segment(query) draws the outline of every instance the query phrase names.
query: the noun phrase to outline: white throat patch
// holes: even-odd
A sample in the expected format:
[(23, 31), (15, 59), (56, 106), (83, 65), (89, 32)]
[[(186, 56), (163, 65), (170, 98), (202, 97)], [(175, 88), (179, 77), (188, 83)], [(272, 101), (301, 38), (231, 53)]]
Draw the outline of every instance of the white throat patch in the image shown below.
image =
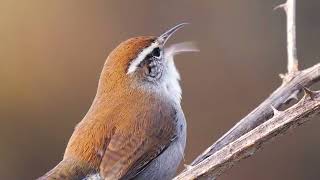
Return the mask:
[(191, 42), (184, 42), (180, 43), (174, 44), (164, 49), (164, 52), (165, 56), (164, 56), (167, 66), (167, 71), (165, 79), (163, 82), (164, 89), (168, 96), (170, 96), (173, 100), (175, 102), (180, 104), (182, 91), (179, 83), (180, 77), (179, 73), (175, 66), (174, 61), (174, 56), (181, 53), (186, 52), (197, 52), (200, 50)]

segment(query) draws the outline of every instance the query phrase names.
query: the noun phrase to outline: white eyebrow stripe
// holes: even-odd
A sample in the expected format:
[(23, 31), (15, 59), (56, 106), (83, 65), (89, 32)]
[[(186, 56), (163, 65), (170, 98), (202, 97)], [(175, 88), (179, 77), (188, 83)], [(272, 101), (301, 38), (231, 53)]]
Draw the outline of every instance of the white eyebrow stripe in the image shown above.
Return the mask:
[(156, 41), (154, 42), (153, 42), (150, 46), (146, 48), (131, 62), (127, 71), (127, 74), (133, 73), (137, 68), (137, 67), (145, 58), (153, 49), (159, 46), (158, 42)]

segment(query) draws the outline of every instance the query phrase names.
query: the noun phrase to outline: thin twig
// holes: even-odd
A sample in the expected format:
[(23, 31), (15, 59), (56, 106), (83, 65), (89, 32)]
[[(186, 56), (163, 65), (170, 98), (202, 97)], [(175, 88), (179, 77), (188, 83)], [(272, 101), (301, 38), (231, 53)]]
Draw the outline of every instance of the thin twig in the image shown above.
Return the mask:
[(285, 10), (287, 18), (287, 50), (288, 60), (288, 64), (287, 69), (288, 67), (288, 73), (293, 73), (297, 71), (298, 71), (298, 60), (297, 56), (296, 39), (296, 0), (287, 0)]
[(298, 71), (298, 61), (296, 43), (296, 0), (287, 0), (286, 3), (280, 5), (274, 8), (275, 10), (278, 9), (284, 9), (287, 19), (287, 51), (288, 61), (287, 68), (289, 75)]

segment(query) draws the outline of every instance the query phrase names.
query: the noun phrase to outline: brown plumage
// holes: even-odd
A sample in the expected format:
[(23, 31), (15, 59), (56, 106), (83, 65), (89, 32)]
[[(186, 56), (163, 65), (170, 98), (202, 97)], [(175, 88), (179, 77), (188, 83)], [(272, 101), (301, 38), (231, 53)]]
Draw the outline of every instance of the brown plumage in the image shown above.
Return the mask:
[[(185, 143), (185, 135), (180, 138), (181, 133), (185, 133), (184, 117), (179, 103), (173, 101), (164, 94), (139, 88), (144, 85), (146, 79), (141, 78), (147, 73), (143, 67), (137, 69), (133, 75), (128, 75), (128, 69), (132, 63), (142, 51), (151, 46), (159, 38), (150, 36), (132, 38), (122, 43), (115, 49), (111, 52), (106, 61), (100, 77), (97, 93), (93, 102), (87, 114), (76, 127), (69, 141), (62, 161), (54, 168), (39, 179), (83, 179), (91, 175), (99, 173), (101, 178), (108, 179), (129, 179), (146, 176), (151, 176), (149, 172), (141, 175), (155, 160), (163, 152), (177, 139), (181, 139), (182, 144), (179, 143), (179, 147), (183, 154)], [(170, 162), (167, 160), (155, 164), (158, 166)], [(181, 161), (182, 154), (176, 160)], [(151, 173), (153, 177), (157, 177), (155, 173)], [(147, 67), (144, 62), (141, 65)], [(165, 68), (162, 73), (165, 74)]]

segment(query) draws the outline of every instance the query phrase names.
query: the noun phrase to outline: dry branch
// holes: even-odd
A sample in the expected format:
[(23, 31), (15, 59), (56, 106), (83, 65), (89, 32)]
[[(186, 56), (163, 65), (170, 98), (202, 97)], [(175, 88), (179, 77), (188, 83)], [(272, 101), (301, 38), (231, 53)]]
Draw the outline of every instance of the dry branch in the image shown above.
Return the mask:
[(276, 90), (263, 102), (255, 109), (245, 117), (241, 120), (231, 129), (211, 146), (203, 153), (194, 160), (191, 166), (194, 166), (222, 148), (223, 147), (237, 139), (243, 135), (269, 119), (273, 114), (271, 106), (278, 108), (286, 103), (292, 99), (296, 99), (296, 96), (302, 87), (308, 87), (318, 81), (320, 77), (320, 63), (304, 70), (295, 72), (294, 75), (290, 74), (287, 74), (284, 76), (282, 85)]
[(312, 117), (320, 112), (320, 92), (313, 92), (307, 94), (296, 104), (290, 108), (284, 111), (279, 111), (275, 109), (273, 117), (253, 130), (224, 147), (206, 159), (202, 161), (196, 165), (191, 167), (186, 171), (177, 176), (174, 180), (186, 180), (190, 179), (203, 178), (205, 179), (214, 178), (220, 175), (225, 170), (231, 167), (232, 165), (240, 160), (250, 156), (255, 152), (261, 147), (263, 143), (267, 142), (274, 137), (280, 134), (284, 134), (288, 129), (300, 125)]
[(297, 95), (303, 87), (309, 87), (320, 79), (320, 63), (302, 71), (298, 71), (298, 62), (296, 46), (296, 29), (295, 22), (296, 0), (287, 0), (287, 2), (277, 7), (285, 9), (287, 20), (287, 35), (288, 73), (281, 75), (283, 81), (281, 86), (276, 90), (263, 102), (254, 110), (241, 120), (203, 153), (194, 160), (189, 167), (174, 179), (213, 179), (230, 167), (236, 162), (251, 155), (263, 144), (279, 134), (283, 134), (288, 128), (294, 127), (306, 121), (309, 117), (318, 113), (320, 108), (320, 92), (312, 92), (307, 90), (307, 95), (295, 105), (283, 112), (275, 110), (292, 99), (297, 99)]

